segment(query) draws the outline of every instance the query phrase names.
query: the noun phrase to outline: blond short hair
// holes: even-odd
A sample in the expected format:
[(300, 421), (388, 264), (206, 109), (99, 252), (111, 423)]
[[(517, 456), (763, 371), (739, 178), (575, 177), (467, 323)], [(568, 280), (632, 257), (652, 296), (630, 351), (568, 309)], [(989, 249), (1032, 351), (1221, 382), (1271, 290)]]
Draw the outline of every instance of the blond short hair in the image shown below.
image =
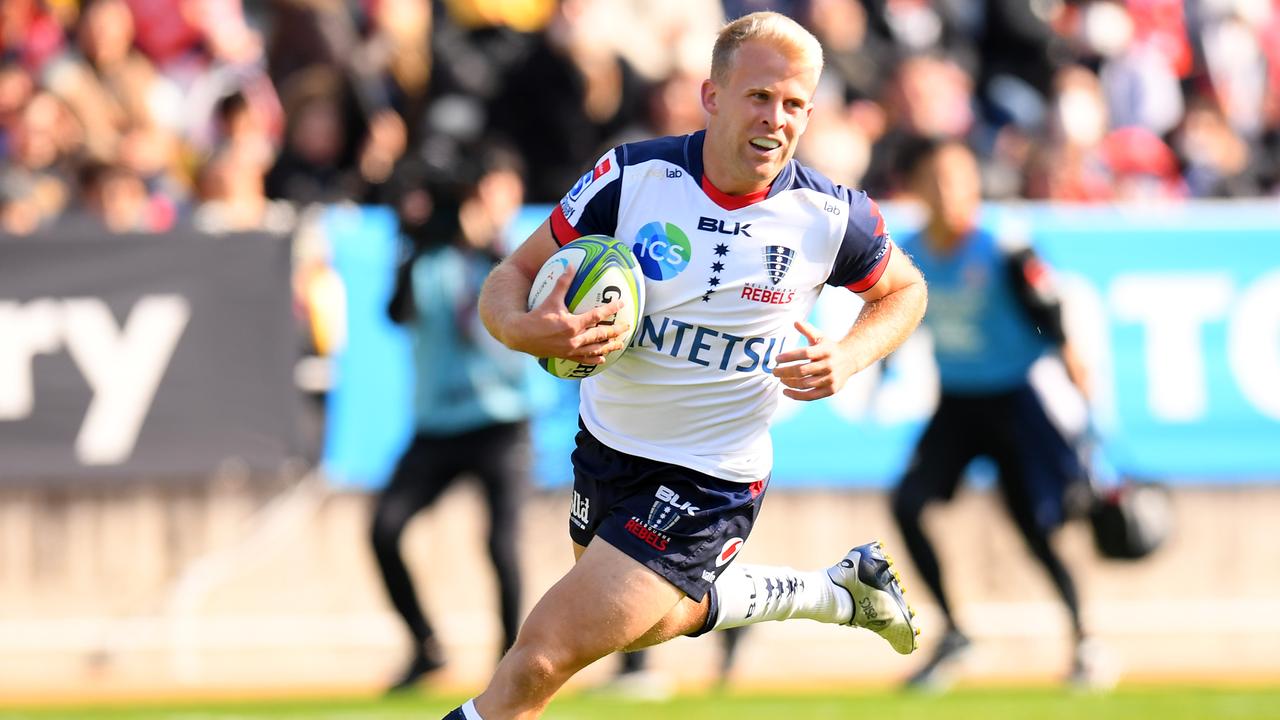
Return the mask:
[(823, 51), (817, 38), (801, 25), (787, 16), (772, 11), (763, 11), (748, 14), (725, 25), (718, 34), (712, 53), (711, 78), (715, 83), (722, 83), (726, 81), (737, 50), (747, 41), (758, 40), (769, 44), (791, 58), (800, 60), (812, 66), (818, 74), (823, 68)]

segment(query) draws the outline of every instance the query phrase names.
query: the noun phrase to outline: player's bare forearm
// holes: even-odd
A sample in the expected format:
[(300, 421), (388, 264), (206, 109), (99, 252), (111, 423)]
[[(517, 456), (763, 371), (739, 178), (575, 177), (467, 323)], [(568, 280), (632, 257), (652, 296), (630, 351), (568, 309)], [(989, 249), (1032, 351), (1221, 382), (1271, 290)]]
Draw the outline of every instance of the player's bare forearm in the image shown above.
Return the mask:
[(852, 373), (859, 372), (897, 349), (914, 331), (923, 317), (927, 303), (927, 290), (924, 282), (922, 278), (899, 287), (880, 298), (866, 302), (852, 328), (839, 344), (850, 360)]
[(478, 309), (481, 319), (489, 333), (502, 343), (516, 350), (521, 350), (509, 330), (517, 325), (516, 319), (526, 312), (525, 306), (532, 281), (510, 262), (504, 261), (495, 267), (486, 279), (479, 298)]

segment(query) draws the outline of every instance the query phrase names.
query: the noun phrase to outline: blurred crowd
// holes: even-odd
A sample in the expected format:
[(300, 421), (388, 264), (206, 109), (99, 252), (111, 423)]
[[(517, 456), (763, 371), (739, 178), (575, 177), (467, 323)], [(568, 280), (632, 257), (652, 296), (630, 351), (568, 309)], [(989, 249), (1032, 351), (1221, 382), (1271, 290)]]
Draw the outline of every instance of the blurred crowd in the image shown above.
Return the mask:
[(27, 235), (57, 220), (94, 223), (112, 232), (163, 231), (185, 222), (210, 232), (289, 229), (299, 208), (318, 202), (397, 203), (396, 169), (412, 163), (447, 169), (481, 144), (501, 144), (522, 158), (528, 202), (554, 202), (605, 147), (621, 141), (696, 130), (704, 125), (698, 90), (714, 33), (726, 18), (769, 7), (803, 21), (825, 44), (827, 66), (801, 158), (838, 181), (890, 198), (900, 186), (895, 153), (916, 135), (964, 139), (980, 157), (985, 197), (1091, 201), (1280, 195), (1280, 0), (381, 0), (4, 0), (0, 18), (0, 231)]

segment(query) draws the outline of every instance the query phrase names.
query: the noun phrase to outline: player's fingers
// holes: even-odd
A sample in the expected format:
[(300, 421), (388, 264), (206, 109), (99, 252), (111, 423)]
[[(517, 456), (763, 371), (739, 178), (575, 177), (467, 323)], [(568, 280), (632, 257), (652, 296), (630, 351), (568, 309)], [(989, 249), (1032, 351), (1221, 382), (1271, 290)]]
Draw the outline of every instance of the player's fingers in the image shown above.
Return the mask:
[(561, 311), (566, 309), (565, 299), (574, 275), (574, 268), (569, 264), (556, 280), (551, 291), (538, 307), (539, 310)]
[(828, 388), (818, 388), (803, 390), (799, 390), (788, 388), (783, 388), (783, 395), (791, 399), (806, 402), (820, 399), (831, 396), (834, 393)]
[[(772, 374), (776, 377), (785, 379), (815, 376), (829, 373), (829, 364), (824, 360), (820, 361), (803, 362), (786, 365), (780, 364), (773, 369)], [(786, 362), (780, 355), (779, 362)]]
[(629, 326), (623, 322), (608, 324), (602, 324), (590, 327), (575, 335), (571, 342), (575, 350), (590, 345), (609, 342), (621, 337), (629, 330)]
[(801, 320), (795, 322), (794, 326), (804, 336), (811, 346), (818, 345), (824, 342), (824, 336), (816, 327), (805, 321)]
[(829, 387), (834, 383), (829, 373), (818, 373), (808, 375), (792, 377), (780, 377), (781, 382), (786, 386), (793, 389), (809, 389)]
[(615, 300), (603, 305), (602, 305), (580, 315), (584, 327), (596, 326), (614, 316), (623, 310), (626, 305), (620, 300)]
[(828, 354), (825, 349), (810, 347), (805, 347), (797, 348), (780, 353), (776, 358), (776, 362), (780, 365), (802, 361), (813, 361), (826, 358)]
[(622, 349), (626, 346), (618, 339), (614, 339), (607, 342), (594, 343), (580, 347), (569, 354), (568, 358), (585, 362), (590, 361), (603, 361), (604, 356)]

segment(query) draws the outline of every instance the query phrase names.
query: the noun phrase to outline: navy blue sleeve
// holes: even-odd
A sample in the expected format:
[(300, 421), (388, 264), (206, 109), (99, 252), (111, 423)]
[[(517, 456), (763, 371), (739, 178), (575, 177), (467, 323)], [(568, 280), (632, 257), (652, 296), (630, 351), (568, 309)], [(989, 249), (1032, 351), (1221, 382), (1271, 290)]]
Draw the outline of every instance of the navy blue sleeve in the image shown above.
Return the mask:
[(892, 244), (878, 205), (863, 192), (840, 187), (839, 191), (845, 194), (849, 205), (849, 217), (831, 274), (826, 281), (828, 285), (845, 287), (855, 292), (864, 292), (876, 284), (887, 266), (892, 250)]
[(593, 168), (587, 171), (561, 200), (551, 214), (551, 231), (558, 245), (562, 246), (582, 236), (596, 234), (615, 235), (622, 182), (622, 163), (625, 159), (625, 146), (611, 150), (603, 155)]

